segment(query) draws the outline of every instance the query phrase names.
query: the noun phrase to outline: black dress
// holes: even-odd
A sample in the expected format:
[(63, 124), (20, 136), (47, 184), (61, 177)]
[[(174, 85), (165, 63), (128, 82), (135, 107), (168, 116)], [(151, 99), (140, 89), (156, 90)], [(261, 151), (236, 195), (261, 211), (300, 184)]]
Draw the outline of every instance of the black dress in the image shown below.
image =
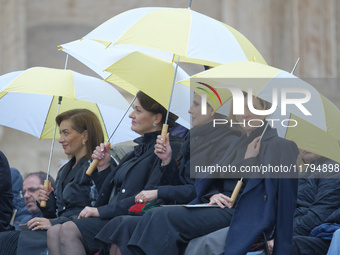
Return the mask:
[[(165, 200), (166, 204), (186, 204), (193, 200), (196, 196), (194, 185), (194, 179), (190, 177), (190, 163), (199, 164), (210, 164), (219, 154), (224, 152), (228, 147), (231, 141), (238, 137), (239, 133), (230, 129), (226, 126), (220, 126), (211, 130), (211, 123), (198, 127), (192, 128), (186, 138), (182, 146), (180, 156), (176, 162), (173, 158), (170, 164), (162, 168), (163, 174), (161, 184), (158, 188), (158, 198)], [(107, 254), (111, 244), (117, 244), (124, 255), (131, 254), (131, 251), (126, 247), (138, 223), (144, 216), (121, 216), (111, 220), (98, 234), (96, 238), (103, 245), (100, 254)], [(216, 141), (221, 141), (222, 135), (224, 143)]]
[[(125, 156), (119, 166), (113, 171), (110, 174), (103, 184), (102, 188), (99, 193), (99, 197), (96, 204), (100, 217), (98, 218), (87, 218), (74, 220), (83, 237), (88, 254), (92, 254), (98, 251), (100, 247), (93, 237), (100, 231), (103, 226), (113, 218), (122, 215), (127, 215), (130, 207), (135, 204), (134, 198), (140, 191), (153, 189), (159, 185), (162, 174), (159, 169), (160, 161), (158, 157), (154, 154), (154, 148), (155, 142), (160, 131), (148, 133), (141, 137), (134, 140), (138, 145), (134, 147), (134, 150)], [(170, 142), (174, 152), (178, 154), (181, 144), (182, 139), (170, 136)]]

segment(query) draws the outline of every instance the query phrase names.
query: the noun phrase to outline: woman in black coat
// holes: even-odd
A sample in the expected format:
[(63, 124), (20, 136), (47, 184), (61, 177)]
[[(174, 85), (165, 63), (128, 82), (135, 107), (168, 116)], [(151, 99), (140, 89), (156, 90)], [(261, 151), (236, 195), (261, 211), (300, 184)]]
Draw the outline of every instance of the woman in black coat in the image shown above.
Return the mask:
[[(227, 125), (217, 126), (212, 129), (212, 121), (219, 114), (214, 114), (212, 109), (208, 104), (209, 114), (203, 116), (200, 112), (200, 99), (198, 95), (195, 95), (193, 104), (188, 112), (193, 116), (193, 127), (189, 132), (182, 146), (180, 156), (176, 161), (168, 140), (164, 143), (162, 137), (158, 136), (155, 147), (155, 154), (163, 161), (159, 167), (163, 173), (160, 184), (157, 189), (151, 190), (145, 190), (141, 192), (135, 197), (135, 201), (146, 202), (156, 198), (162, 199), (164, 204), (186, 204), (193, 200), (196, 196), (194, 184), (194, 179), (190, 177), (190, 162), (202, 164), (210, 164), (226, 150), (231, 142), (241, 134), (238, 131), (232, 130)], [(142, 216), (122, 216), (113, 219), (100, 231), (96, 237), (104, 246), (99, 254), (106, 254), (110, 248), (110, 254), (122, 254), (126, 255), (132, 253), (127, 249), (127, 245), (135, 227), (138, 223)]]
[(44, 217), (36, 217), (27, 222), (27, 227), (33, 231), (22, 231), (19, 238), (19, 248), (18, 253), (22, 254), (26, 252), (28, 248), (34, 253), (34, 248), (40, 249), (44, 247), (47, 248), (46, 230), (50, 229), (53, 225), (58, 227), (62, 223), (76, 218), (82, 209), (86, 206), (90, 206), (92, 202), (96, 200), (96, 189), (100, 187), (103, 181), (109, 172), (107, 171), (96, 172), (90, 177), (85, 174), (93, 151), (104, 139), (103, 132), (98, 117), (92, 112), (86, 109), (76, 109), (60, 113), (56, 118), (56, 122), (59, 127), (60, 133), (59, 143), (62, 144), (65, 154), (72, 158), (59, 170), (55, 184), (55, 191), (50, 187), (48, 191), (42, 184), (40, 188), (37, 202), (46, 201), (46, 207), (39, 206), (42, 212)]
[[(110, 163), (110, 154), (108, 145), (100, 144), (93, 153), (92, 158), (100, 159), (97, 166), (98, 169), (108, 169), (113, 168), (110, 174), (105, 180), (99, 193), (99, 197), (94, 207), (85, 207), (79, 214), (78, 219), (61, 225), (61, 229), (52, 229), (49, 233), (49, 246), (50, 254), (92, 254), (99, 250), (99, 245), (94, 241), (94, 237), (107, 222), (114, 217), (127, 214), (129, 209), (135, 202), (135, 196), (141, 191), (155, 188), (159, 183), (160, 174), (157, 167), (161, 163), (153, 152), (156, 139), (160, 132), (165, 119), (166, 109), (142, 92), (139, 92), (133, 106), (133, 111), (130, 115), (132, 122), (131, 130), (143, 135), (134, 141), (138, 144), (134, 150), (125, 156), (117, 168), (113, 167)], [(170, 142), (174, 149), (174, 153), (178, 153), (181, 144), (181, 140), (174, 137), (170, 137)], [(168, 125), (172, 126), (175, 120), (174, 116), (170, 115)]]
[[(134, 254), (146, 254), (150, 255), (155, 254), (183, 254), (187, 244), (191, 239), (204, 235), (225, 227), (229, 226), (233, 216), (234, 210), (231, 206), (231, 202), (237, 203), (238, 199), (234, 201), (230, 198), (237, 181), (232, 174), (229, 173), (218, 177), (225, 177), (222, 179), (208, 179), (210, 178), (198, 179), (195, 182), (197, 197), (191, 204), (206, 203), (213, 205), (218, 205), (218, 207), (202, 208), (168, 207), (170, 208), (156, 208), (151, 210), (146, 213), (138, 224), (131, 237), (129, 242), (128, 247)], [(246, 123), (242, 129), (245, 133), (238, 141), (234, 148), (230, 148), (226, 153), (225, 158), (219, 163), (224, 166), (234, 166), (239, 170), (250, 160), (256, 160), (260, 147), (259, 139), (263, 129), (249, 126)], [(245, 110), (245, 114), (239, 117), (238, 122), (246, 121), (250, 119), (259, 119), (263, 120), (265, 116), (259, 116), (252, 114), (249, 110)], [(254, 99), (253, 105), (257, 109), (266, 109), (265, 102), (259, 99)], [(239, 196), (241, 196), (244, 188), (248, 185), (244, 183)], [(252, 124), (256, 125), (253, 120)]]

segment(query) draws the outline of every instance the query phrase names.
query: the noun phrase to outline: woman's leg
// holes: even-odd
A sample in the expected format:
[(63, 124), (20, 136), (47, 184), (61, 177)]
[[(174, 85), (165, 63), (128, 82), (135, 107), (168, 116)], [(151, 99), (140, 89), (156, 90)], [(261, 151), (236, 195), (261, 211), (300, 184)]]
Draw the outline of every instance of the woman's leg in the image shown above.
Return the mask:
[(110, 249), (109, 252), (110, 255), (122, 255), (119, 248), (116, 244), (112, 244)]
[(84, 246), (84, 242), (81, 233), (78, 228), (76, 224), (72, 221), (68, 221), (61, 225), (59, 233), (60, 247), (60, 254), (70, 255), (68, 254), (77, 255), (86, 255), (86, 250)]
[(50, 255), (60, 255), (60, 249), (59, 247), (60, 243), (59, 236), (59, 232), (61, 225), (62, 224), (57, 224), (48, 229), (47, 234), (47, 244), (49, 252)]

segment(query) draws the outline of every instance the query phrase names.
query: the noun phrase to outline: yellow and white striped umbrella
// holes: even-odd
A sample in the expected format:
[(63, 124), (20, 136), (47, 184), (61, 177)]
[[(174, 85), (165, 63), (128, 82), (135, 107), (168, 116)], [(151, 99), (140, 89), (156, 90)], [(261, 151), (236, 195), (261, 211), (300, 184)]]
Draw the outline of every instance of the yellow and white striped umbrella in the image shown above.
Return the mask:
[(82, 38), (96, 40), (108, 46), (118, 45), (122, 44), (154, 49), (171, 53), (175, 62), (179, 56), (179, 61), (212, 66), (237, 61), (253, 61), (266, 64), (266, 62), (258, 51), (249, 41), (249, 40), (236, 30), (226, 24), (190, 9), (153, 7), (144, 7), (130, 10), (120, 14), (103, 23), (85, 36)]
[[(107, 48), (102, 44), (92, 40), (82, 39), (60, 45), (61, 50), (77, 59), (100, 75), (105, 80), (122, 88), (128, 92), (134, 95), (140, 90), (147, 94), (162, 105), (167, 109), (169, 105), (170, 97), (175, 71), (176, 64), (172, 62), (172, 54), (165, 52), (135, 46), (123, 45), (118, 45)], [(171, 106), (169, 110), (180, 118), (176, 122), (188, 128), (190, 125), (190, 118), (188, 112), (189, 107), (190, 89), (180, 84), (176, 84), (174, 88), (172, 102)], [(182, 68), (178, 67), (176, 78), (176, 82), (190, 77)]]
[[(129, 106), (129, 104), (123, 96), (111, 85), (102, 80), (75, 72), (70, 70), (65, 70), (41, 67), (35, 67), (22, 71), (18, 71), (5, 74), (0, 77), (0, 124), (9, 127), (28, 133), (41, 139), (52, 139), (57, 111), (59, 97), (62, 97), (60, 108), (60, 113), (71, 109), (80, 108), (85, 108), (94, 112), (98, 117), (102, 125), (106, 140), (110, 136)], [(131, 122), (128, 118), (124, 118), (111, 140), (112, 145), (122, 142), (132, 140), (138, 135), (130, 130)], [(58, 131), (55, 138), (59, 137)]]
[[(179, 82), (189, 87), (199, 95), (207, 94), (207, 102), (217, 111), (224, 106), (233, 95), (230, 90), (231, 86), (247, 93), (251, 89), (253, 95), (272, 103), (274, 98), (273, 89), (277, 89), (277, 107), (274, 112), (268, 117), (272, 120), (268, 122), (275, 128), (277, 128), (279, 136), (284, 137), (295, 142), (299, 148), (321, 155), (334, 160), (340, 163), (340, 111), (336, 106), (321, 94), (311, 85), (288, 72), (266, 65), (245, 61), (224, 64), (201, 73)], [(290, 104), (287, 104), (286, 110), (286, 114), (282, 114), (282, 96), (290, 100)], [(299, 100), (305, 96), (301, 91), (307, 92), (310, 96), (303, 104), (294, 104)], [(300, 110), (304, 108), (309, 111), (310, 115), (305, 114)], [(227, 116), (230, 112), (224, 112)]]

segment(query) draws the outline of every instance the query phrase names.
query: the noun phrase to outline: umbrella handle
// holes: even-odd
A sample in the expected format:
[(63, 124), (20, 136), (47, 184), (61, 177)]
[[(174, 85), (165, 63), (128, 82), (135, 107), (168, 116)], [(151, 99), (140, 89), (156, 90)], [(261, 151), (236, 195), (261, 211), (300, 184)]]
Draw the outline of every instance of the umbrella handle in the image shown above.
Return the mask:
[(237, 183), (231, 196), (232, 197), (230, 198), (234, 200), (230, 203), (231, 207), (232, 208), (241, 188), (243, 183), (240, 179)]
[(168, 124), (163, 124), (161, 135), (161, 136), (163, 139), (164, 144), (166, 142), (166, 138), (168, 131)]
[[(49, 188), (49, 180), (47, 179), (45, 180), (44, 181), (44, 185), (43, 185), (46, 189), (48, 192)], [(46, 206), (46, 201), (41, 201), (40, 203), (40, 207), (45, 208)]]
[(86, 172), (87, 175), (90, 176), (96, 167), (97, 165), (99, 160), (98, 159), (94, 159), (90, 165)]

